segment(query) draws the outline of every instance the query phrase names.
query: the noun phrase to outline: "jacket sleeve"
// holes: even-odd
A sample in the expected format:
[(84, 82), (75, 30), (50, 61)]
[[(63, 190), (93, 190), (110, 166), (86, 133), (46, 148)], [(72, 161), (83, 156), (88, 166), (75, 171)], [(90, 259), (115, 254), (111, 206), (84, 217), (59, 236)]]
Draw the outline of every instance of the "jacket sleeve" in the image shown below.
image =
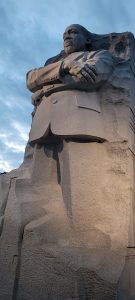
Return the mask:
[(76, 64), (81, 63), (82, 66), (88, 65), (93, 67), (95, 69), (96, 73), (96, 78), (94, 82), (89, 81), (86, 83), (81, 81), (83, 80), (78, 77), (79, 76), (75, 76), (68, 74), (62, 77), (61, 80), (65, 85), (68, 84), (76, 85), (75, 88), (80, 87), (82, 90), (84, 86), (84, 90), (89, 88), (91, 89), (99, 87), (107, 80), (112, 73), (116, 65), (116, 61), (109, 51), (105, 50), (97, 50), (99, 51), (94, 51), (90, 52), (87, 56), (84, 52), (84, 56), (83, 59), (79, 60), (77, 58), (74, 60), (69, 62), (73, 71), (74, 68), (76, 68)]
[(96, 51), (92, 56), (87, 59), (86, 63), (94, 67), (96, 71), (97, 75), (95, 83), (97, 84), (98, 83), (106, 81), (109, 77), (113, 71), (113, 70), (115, 66), (115, 61), (110, 52), (106, 50), (99, 50), (101, 51)]
[(40, 68), (29, 71), (26, 76), (26, 82), (28, 89), (32, 92), (34, 92), (38, 90), (43, 87), (43, 85), (51, 84), (56, 81), (57, 83), (58, 79), (60, 82), (60, 71), (62, 62), (60, 61), (59, 61)]

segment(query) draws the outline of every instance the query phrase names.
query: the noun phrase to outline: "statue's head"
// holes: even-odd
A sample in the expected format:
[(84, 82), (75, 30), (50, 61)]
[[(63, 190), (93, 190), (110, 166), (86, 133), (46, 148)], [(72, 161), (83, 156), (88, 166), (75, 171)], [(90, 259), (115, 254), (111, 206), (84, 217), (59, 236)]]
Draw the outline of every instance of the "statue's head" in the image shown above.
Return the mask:
[(82, 26), (78, 24), (73, 24), (66, 28), (66, 29), (63, 35), (64, 43), (64, 50), (66, 54), (70, 54), (71, 53), (81, 51), (86, 51), (90, 49), (91, 41), (91, 35), (89, 31)]

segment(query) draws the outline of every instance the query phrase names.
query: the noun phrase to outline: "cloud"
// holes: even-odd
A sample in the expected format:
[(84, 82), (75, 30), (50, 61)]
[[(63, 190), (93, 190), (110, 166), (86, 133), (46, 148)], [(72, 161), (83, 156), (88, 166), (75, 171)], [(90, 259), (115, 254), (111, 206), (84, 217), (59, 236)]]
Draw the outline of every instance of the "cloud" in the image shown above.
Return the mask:
[(4, 171), (8, 172), (12, 169), (14, 168), (12, 164), (11, 163), (7, 161), (3, 161), (3, 156), (0, 160), (0, 172), (6, 172)]
[(26, 126), (28, 125), (24, 123), (20, 123), (17, 121), (11, 120), (10, 129), (8, 132), (6, 129), (3, 129), (0, 134), (0, 145), (1, 149), (0, 162), (0, 171), (9, 171), (13, 168), (16, 168), (22, 161), (26, 144), (26, 143), (28, 139), (29, 126)]
[(11, 150), (12, 152), (19, 153), (17, 152), (21, 153), (20, 152), (24, 153), (25, 147), (25, 145), (23, 144), (18, 144), (11, 141), (5, 140), (4, 142), (5, 146)]
[(12, 126), (18, 133), (20, 138), (25, 142), (27, 142), (28, 138), (29, 128), (26, 124), (21, 124), (15, 121), (12, 122)]
[(1, 141), (5, 147), (5, 152), (10, 149), (10, 151), (17, 153), (22, 152), (24, 153), (25, 145), (28, 138), (28, 133), (27, 135), (25, 131), (22, 132), (21, 133), (19, 129), (15, 131), (13, 129), (11, 134), (11, 132), (7, 133), (0, 133), (0, 137)]
[[(13, 148), (18, 149), (16, 148), (20, 149), (21, 152), (22, 150), (22, 145), (21, 147), (20, 142), (25, 145), (28, 139), (29, 127), (25, 124), (19, 124), (18, 122), (12, 121), (11, 124), (12, 129), (11, 132), (6, 132), (0, 133), (0, 138), (3, 143), (9, 147), (11, 146)], [(17, 145), (16, 141), (19, 140), (18, 147), (16, 145)], [(19, 146), (20, 144), (20, 148)]]

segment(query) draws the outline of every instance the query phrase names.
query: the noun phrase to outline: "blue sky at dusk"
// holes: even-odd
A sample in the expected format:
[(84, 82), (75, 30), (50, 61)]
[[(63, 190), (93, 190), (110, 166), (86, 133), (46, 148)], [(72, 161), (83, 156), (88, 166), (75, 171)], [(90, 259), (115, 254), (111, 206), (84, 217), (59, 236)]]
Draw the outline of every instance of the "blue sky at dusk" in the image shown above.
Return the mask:
[(97, 33), (104, 33), (130, 31), (135, 34), (135, 4), (134, 0), (70, 0), (17, 0), (0, 0), (0, 39), (1, 43), (0, 52), (0, 140), (0, 171), (8, 171), (19, 166), (23, 159), (25, 146), (27, 141), (31, 123), (31, 114), (32, 110), (31, 99), (31, 94), (26, 88), (25, 78), (28, 71), (33, 68), (43, 66), (45, 62), (48, 58), (57, 54), (63, 49), (63, 43), (62, 36), (65, 28), (72, 23), (78, 23), (82, 25), (92, 32)]

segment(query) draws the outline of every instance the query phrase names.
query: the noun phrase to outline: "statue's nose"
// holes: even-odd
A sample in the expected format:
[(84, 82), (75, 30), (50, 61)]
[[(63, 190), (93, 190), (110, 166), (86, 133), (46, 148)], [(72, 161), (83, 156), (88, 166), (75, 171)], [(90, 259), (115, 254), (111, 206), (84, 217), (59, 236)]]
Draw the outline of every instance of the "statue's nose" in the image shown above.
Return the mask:
[(70, 39), (70, 35), (67, 31), (64, 35), (64, 41), (68, 39)]

